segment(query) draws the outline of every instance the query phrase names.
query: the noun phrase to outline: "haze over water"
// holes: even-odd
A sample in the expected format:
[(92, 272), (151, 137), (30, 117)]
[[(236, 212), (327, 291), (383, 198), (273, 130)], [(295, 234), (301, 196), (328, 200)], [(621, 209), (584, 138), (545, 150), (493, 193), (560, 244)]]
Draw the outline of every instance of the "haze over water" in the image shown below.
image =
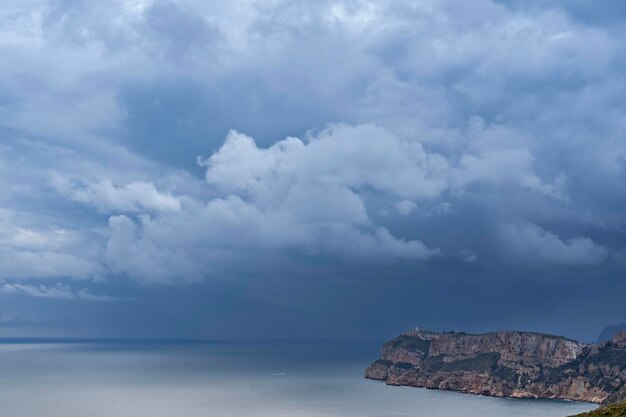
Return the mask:
[(377, 357), (379, 346), (331, 342), (229, 342), (199, 343), (185, 342), (24, 343), (0, 343), (0, 400), (2, 417), (101, 417), (229, 416), (262, 417), (397, 417), (402, 416), (463, 417), (564, 417), (595, 408), (592, 404), (559, 401), (503, 399), (405, 387), (392, 387), (363, 378), (363, 371), (370, 361)]

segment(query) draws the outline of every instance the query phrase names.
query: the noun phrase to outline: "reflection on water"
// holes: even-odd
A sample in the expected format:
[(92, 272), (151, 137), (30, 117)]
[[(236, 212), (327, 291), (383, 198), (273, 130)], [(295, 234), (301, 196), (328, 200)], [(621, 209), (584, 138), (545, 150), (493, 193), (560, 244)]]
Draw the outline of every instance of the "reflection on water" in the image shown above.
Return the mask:
[(0, 343), (0, 416), (5, 417), (162, 417), (169, 416), (194, 417), (198, 416), (291, 417), (309, 416), (366, 417), (424, 416), (433, 417), (473, 416), (488, 417), (562, 417), (592, 409), (594, 405), (561, 401), (501, 399), (404, 387), (388, 387), (381, 383), (363, 379), (363, 372), (368, 363), (378, 356), (378, 346), (320, 342), (177, 343), (169, 342), (45, 343), (14, 343)]

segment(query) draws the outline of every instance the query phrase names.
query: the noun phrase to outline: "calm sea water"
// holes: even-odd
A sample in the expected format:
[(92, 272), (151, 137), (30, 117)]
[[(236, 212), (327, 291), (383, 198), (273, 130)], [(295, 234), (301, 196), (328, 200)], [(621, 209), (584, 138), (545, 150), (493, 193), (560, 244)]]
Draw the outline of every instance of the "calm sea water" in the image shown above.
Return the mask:
[(378, 347), (327, 342), (181, 343), (110, 342), (104, 343), (18, 343), (0, 343), (0, 416), (5, 417), (195, 417), (203, 416), (280, 417), (330, 416), (337, 417), (394, 417), (399, 416), (462, 417), (562, 417), (593, 409), (594, 405), (559, 401), (502, 399), (404, 387), (390, 387), (378, 382), (363, 379), (363, 372), (368, 363), (378, 355)]

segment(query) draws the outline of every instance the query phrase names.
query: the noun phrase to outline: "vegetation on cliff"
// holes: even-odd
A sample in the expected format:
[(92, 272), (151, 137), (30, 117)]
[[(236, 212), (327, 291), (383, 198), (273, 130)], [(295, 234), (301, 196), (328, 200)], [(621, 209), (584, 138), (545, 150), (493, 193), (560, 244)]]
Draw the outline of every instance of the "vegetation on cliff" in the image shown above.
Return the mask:
[(600, 408), (589, 412), (577, 415), (571, 417), (626, 417), (626, 402), (618, 404)]

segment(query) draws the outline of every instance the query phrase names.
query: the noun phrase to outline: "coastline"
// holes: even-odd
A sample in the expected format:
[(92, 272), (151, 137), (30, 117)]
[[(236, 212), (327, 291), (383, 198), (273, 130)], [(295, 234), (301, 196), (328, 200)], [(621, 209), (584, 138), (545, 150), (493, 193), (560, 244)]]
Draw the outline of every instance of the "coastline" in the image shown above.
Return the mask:
[(474, 334), (452, 332), (440, 333), (417, 330), (412, 330), (393, 339), (383, 345), (379, 359), (369, 365), (365, 372), (365, 378), (383, 381), (389, 386), (405, 386), (454, 391), (464, 393), (494, 397), (540, 399), (557, 399), (602, 404), (621, 388), (626, 380), (626, 340), (624, 335), (617, 335), (613, 340), (599, 344), (587, 344), (563, 337), (531, 332), (509, 331)]

